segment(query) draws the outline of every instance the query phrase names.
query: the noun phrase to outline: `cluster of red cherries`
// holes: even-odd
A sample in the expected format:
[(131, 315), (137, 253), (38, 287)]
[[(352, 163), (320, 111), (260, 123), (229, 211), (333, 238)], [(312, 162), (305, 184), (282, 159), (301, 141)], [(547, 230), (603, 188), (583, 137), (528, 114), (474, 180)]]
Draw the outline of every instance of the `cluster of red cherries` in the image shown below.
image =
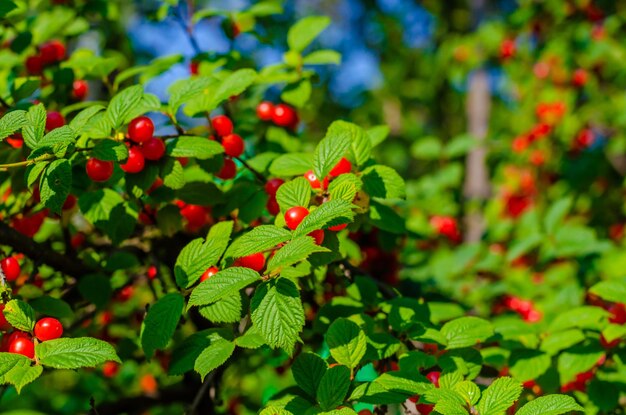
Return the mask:
[(4, 332), (0, 345), (0, 352), (6, 352), (20, 354), (34, 360), (35, 354), (35, 346), (34, 339), (43, 342), (56, 339), (61, 337), (63, 333), (63, 327), (59, 320), (51, 317), (46, 317), (39, 320), (35, 324), (33, 333), (15, 330), (7, 320), (3, 313), (5, 305), (0, 303), (0, 331)]
[(297, 128), (299, 121), (298, 115), (295, 109), (288, 105), (283, 103), (275, 105), (268, 101), (262, 101), (257, 107), (256, 111), (259, 119), (267, 122), (271, 122), (277, 126), (293, 130)]

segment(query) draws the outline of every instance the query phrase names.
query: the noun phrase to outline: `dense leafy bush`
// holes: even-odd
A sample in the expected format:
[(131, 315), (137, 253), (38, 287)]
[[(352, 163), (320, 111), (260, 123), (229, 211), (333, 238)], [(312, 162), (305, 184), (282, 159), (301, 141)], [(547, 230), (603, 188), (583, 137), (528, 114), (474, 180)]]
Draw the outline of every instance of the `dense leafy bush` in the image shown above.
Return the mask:
[[(326, 100), (328, 67), (340, 63), (341, 55), (316, 43), (332, 20), (321, 16), (303, 17), (286, 30), (281, 2), (263, 1), (236, 13), (192, 6), (193, 2), (166, 1), (151, 11), (154, 18), (179, 20), (196, 52), (191, 60), (175, 54), (137, 65), (122, 39), (119, 19), (131, 6), (126, 2), (1, 0), (0, 101), (1, 260), (0, 375), (5, 387), (0, 407), (20, 413), (122, 413), (335, 414), (408, 413), (454, 415), (620, 413), (624, 397), (626, 319), (623, 238), (623, 91), (621, 5), (558, 1), (522, 2), (512, 14), (469, 30), (470, 19), (448, 18), (445, 2), (427, 5), (449, 28), (433, 34), (435, 47), (415, 51), (395, 41), (397, 12), (371, 7), (388, 41), (381, 68), (388, 82), (364, 106), (346, 112)], [(244, 53), (202, 52), (192, 25), (217, 20), (232, 41), (242, 35), (286, 46), (281, 63), (258, 68)], [(163, 98), (145, 86), (174, 67), (184, 67), (188, 75), (171, 84)], [(452, 1), (447, 7), (477, 16), (481, 11)], [(93, 34), (100, 36), (97, 48), (87, 47)]]

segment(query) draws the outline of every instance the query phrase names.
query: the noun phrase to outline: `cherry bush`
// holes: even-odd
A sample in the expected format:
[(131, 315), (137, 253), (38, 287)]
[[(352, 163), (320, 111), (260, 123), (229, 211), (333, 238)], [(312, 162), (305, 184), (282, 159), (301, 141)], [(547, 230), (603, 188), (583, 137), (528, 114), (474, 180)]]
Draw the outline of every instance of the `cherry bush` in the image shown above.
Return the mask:
[[(1, 310), (0, 378), (7, 407), (33, 409), (23, 397), (52, 413), (204, 413), (284, 415), (320, 414), (525, 415), (580, 413), (619, 413), (625, 395), (626, 281), (624, 277), (622, 182), (624, 172), (621, 102), (623, 98), (619, 6), (598, 7), (589, 1), (524, 3), (503, 21), (482, 23), (476, 31), (447, 37), (426, 57), (432, 82), (422, 88), (434, 101), (442, 84), (457, 86), (440, 95), (441, 101), (460, 102), (473, 92), (459, 87), (461, 79), (477, 79), (485, 67), (497, 67), (506, 80), (491, 104), (488, 140), (451, 123), (416, 135), (398, 133), (355, 110), (353, 121), (333, 119), (316, 94), (324, 89), (317, 71), (342, 60), (338, 52), (316, 47), (315, 40), (331, 22), (326, 16), (303, 17), (282, 34), (288, 48), (281, 63), (261, 68), (237, 53), (199, 53), (189, 62), (179, 55), (158, 58), (144, 65), (133, 65), (125, 56), (117, 23), (126, 2), (1, 0), (0, 179)], [(180, 18), (195, 46), (192, 24), (205, 19), (219, 19), (232, 39), (243, 33), (264, 37), (255, 29), (283, 12), (280, 2), (261, 1), (238, 13), (199, 8)], [(146, 83), (183, 62), (190, 75), (171, 84), (165, 101), (143, 88)], [(491, 174), (486, 193), (467, 191), (462, 181), (475, 174), (469, 167), (476, 151), (489, 151), (483, 166)], [(390, 150), (398, 141), (420, 165), (414, 169), (394, 169)], [(78, 42), (91, 29), (103, 34), (105, 49), (95, 52)], [(154, 13), (159, 19), (181, 10), (177, 1), (167, 1)], [(322, 128), (309, 128), (317, 113), (330, 119)]]

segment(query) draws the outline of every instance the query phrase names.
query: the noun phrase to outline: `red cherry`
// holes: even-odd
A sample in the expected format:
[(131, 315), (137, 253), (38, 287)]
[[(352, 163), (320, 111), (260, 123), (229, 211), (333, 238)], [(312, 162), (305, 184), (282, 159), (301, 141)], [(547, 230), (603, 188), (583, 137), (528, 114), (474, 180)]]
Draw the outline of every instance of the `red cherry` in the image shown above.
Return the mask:
[(207, 211), (205, 207), (198, 205), (193, 205), (189, 204), (184, 206), (180, 211), (181, 215), (186, 219), (188, 224), (190, 228), (195, 229), (199, 228), (205, 225), (209, 222), (209, 216)]
[(344, 157), (333, 167), (333, 169), (329, 172), (330, 176), (336, 177), (342, 174), (349, 173), (351, 172), (352, 166), (351, 162)]
[(416, 404), (416, 409), (419, 411), (420, 415), (430, 415), (431, 413), (434, 409), (434, 405), (430, 404)]
[(130, 173), (137, 173), (141, 172), (144, 168), (145, 164), (145, 159), (143, 154), (138, 147), (131, 147), (128, 151), (128, 158), (126, 163), (120, 165), (123, 171)]
[(307, 235), (310, 236), (314, 238), (315, 242), (317, 245), (321, 245), (323, 243), (325, 236), (325, 234), (323, 230), (320, 229), (318, 230), (313, 231)]
[(503, 59), (508, 59), (514, 56), (516, 51), (516, 45), (514, 40), (512, 39), (506, 39), (504, 40), (503, 40), (500, 46), (500, 57)]
[(456, 219), (452, 217), (448, 216), (433, 216), (430, 220), (430, 224), (437, 232), (437, 233), (446, 237), (450, 240), (454, 242), (460, 242), (461, 236)]
[(165, 153), (166, 149), (164, 142), (161, 139), (152, 137), (148, 140), (142, 144), (141, 150), (145, 158), (145, 159), (155, 161), (161, 159)]
[(273, 123), (277, 125), (282, 127), (295, 128), (298, 121), (298, 117), (296, 111), (291, 107), (285, 104), (279, 104), (274, 107), (272, 118)]
[(47, 131), (51, 131), (57, 128), (61, 127), (65, 125), (65, 120), (62, 114), (58, 112), (54, 111), (51, 111), (47, 113), (46, 124), (46, 129)]
[(58, 40), (53, 40), (42, 44), (39, 48), (40, 52), (44, 65), (49, 65), (61, 61), (65, 58), (66, 54), (66, 48), (64, 44)]
[(141, 116), (133, 119), (130, 123), (128, 127), (128, 135), (131, 140), (137, 143), (142, 143), (147, 141), (153, 137), (154, 131), (154, 126), (153, 121), (149, 118), (145, 116)]
[(25, 216), (19, 215), (11, 219), (11, 224), (14, 229), (23, 234), (29, 237), (33, 237), (39, 230), (44, 221), (47, 216), (47, 208), (41, 211), (36, 213), (29, 216)]
[(263, 101), (257, 105), (256, 111), (258, 118), (263, 121), (271, 121), (273, 116), (274, 110), (274, 106), (271, 102), (267, 101)]
[(626, 306), (622, 303), (617, 303), (608, 308), (608, 310), (611, 315), (609, 318), (609, 322), (617, 324), (622, 324), (622, 325), (626, 323)]
[(11, 324), (7, 321), (5, 316), (3, 312), (5, 307), (5, 304), (0, 304), (0, 331), (6, 331), (12, 328)]
[(108, 361), (104, 363), (102, 368), (102, 372), (105, 377), (111, 378), (115, 376), (119, 371), (119, 369), (120, 365), (116, 362), (110, 361)]
[(210, 267), (204, 272), (200, 278), (200, 282), (206, 281), (207, 280), (216, 274), (220, 270), (216, 267)]
[(294, 231), (298, 226), (309, 213), (308, 209), (301, 206), (296, 206), (298, 207), (293, 207), (287, 210), (285, 214), (285, 221), (288, 228)]
[(200, 62), (196, 61), (191, 61), (189, 67), (191, 75), (196, 75), (198, 74), (199, 66)]
[(21, 133), (17, 132), (11, 136), (7, 138), (6, 139), (7, 143), (12, 147), (16, 149), (22, 148), (24, 143), (23, 137)]
[(280, 186), (285, 183), (284, 180), (278, 178), (274, 178), (268, 180), (265, 185), (265, 189), (266, 193), (270, 196), (274, 196), (275, 197)]
[(112, 161), (104, 161), (94, 158), (92, 158), (87, 161), (86, 166), (86, 172), (88, 176), (92, 181), (97, 182), (104, 182), (110, 179), (113, 174), (114, 166)]
[(230, 134), (223, 137), (222, 141), (222, 145), (224, 149), (225, 154), (232, 157), (239, 157), (243, 154), (244, 148), (244, 141), (239, 135), (235, 134)]
[(40, 75), (43, 71), (44, 63), (40, 55), (36, 55), (34, 56), (30, 56), (26, 59), (25, 64), (26, 69), (29, 74), (34, 75)]
[(235, 177), (237, 172), (237, 168), (235, 162), (229, 158), (225, 158), (223, 166), (217, 174), (216, 173), (217, 177), (223, 180), (227, 180), (231, 179)]
[(280, 211), (280, 207), (275, 197), (271, 196), (270, 197), (266, 205), (266, 208), (269, 213), (274, 216), (277, 215)]
[(588, 76), (587, 72), (584, 69), (580, 68), (576, 69), (573, 75), (572, 80), (573, 85), (577, 87), (583, 87), (587, 82)]
[(258, 272), (259, 272), (264, 268), (265, 264), (265, 257), (263, 253), (258, 253), (236, 259), (233, 265), (239, 267), (244, 267), (249, 268)]
[(117, 295), (117, 299), (121, 302), (125, 302), (129, 300), (133, 296), (134, 292), (134, 287), (131, 285), (127, 285), (121, 289)]
[(338, 232), (346, 228), (348, 225), (346, 222), (345, 224), (341, 224), (329, 227), (328, 230), (336, 232)]
[(442, 372), (434, 371), (427, 374), (426, 377), (428, 379), (438, 388), (439, 386), (439, 380)]
[(88, 94), (89, 88), (87, 81), (83, 80), (76, 80), (73, 82), (72, 95), (73, 97), (78, 100), (84, 100)]
[(621, 339), (617, 338), (611, 341), (607, 341), (603, 334), (601, 334), (600, 337), (600, 344), (606, 349), (608, 349), (616, 347), (620, 343)]
[(177, 159), (184, 168), (187, 164), (188, 164), (189, 160), (187, 157), (178, 157)]
[(71, 246), (75, 249), (80, 247), (81, 246), (82, 246), (86, 239), (85, 235), (83, 233), (79, 232), (72, 236), (72, 237), (70, 241)]
[(321, 188), (321, 184), (319, 180), (312, 170), (310, 170), (304, 174), (304, 177), (308, 180), (310, 184), (313, 189), (319, 189)]
[(69, 210), (73, 208), (76, 205), (77, 199), (74, 195), (70, 194), (71, 195), (68, 195), (62, 207), (63, 210)]
[(9, 352), (11, 353), (20, 354), (32, 359), (34, 358), (34, 345), (33, 341), (28, 338), (24, 337), (20, 337), (13, 340), (9, 345)]
[(219, 115), (211, 119), (211, 124), (217, 135), (223, 137), (233, 133), (233, 124), (229, 117), (223, 115)]
[(56, 339), (62, 336), (63, 332), (63, 327), (59, 320), (50, 317), (46, 317), (41, 319), (35, 324), (34, 333), (37, 338), (41, 341), (45, 341), (52, 340)]
[(5, 258), (0, 262), (0, 267), (1, 267), (7, 281), (14, 281), (20, 276), (21, 270), (20, 264), (16, 258), (12, 256)]

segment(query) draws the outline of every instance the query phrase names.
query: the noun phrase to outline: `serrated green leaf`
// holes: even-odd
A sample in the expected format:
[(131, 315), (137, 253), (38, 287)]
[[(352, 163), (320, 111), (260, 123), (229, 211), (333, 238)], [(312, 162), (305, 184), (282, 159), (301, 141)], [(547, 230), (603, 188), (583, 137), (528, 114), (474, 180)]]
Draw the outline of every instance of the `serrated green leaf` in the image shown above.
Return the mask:
[(59, 318), (71, 318), (75, 316), (70, 305), (66, 302), (60, 299), (45, 295), (40, 297), (30, 300), (30, 304), (35, 311), (44, 315)]
[(551, 205), (549, 210), (548, 210), (544, 219), (544, 226), (548, 234), (553, 234), (557, 228), (562, 222), (571, 208), (573, 202), (571, 198), (567, 197), (568, 198), (563, 198), (557, 201)]
[(174, 157), (189, 157), (204, 160), (211, 158), (224, 152), (223, 146), (216, 141), (203, 137), (187, 136), (183, 136), (167, 142), (167, 154), (168, 154)]
[(302, 175), (312, 168), (312, 155), (309, 153), (289, 153), (278, 156), (276, 159), (275, 158), (269, 168), (270, 173), (275, 176), (281, 176), (279, 177)]
[(296, 264), (298, 262), (305, 260), (312, 254), (316, 252), (329, 252), (329, 249), (323, 247), (316, 244), (314, 239), (309, 236), (302, 236), (294, 239), (275, 252), (274, 256), (269, 260), (267, 267), (267, 271), (270, 272)]
[(65, 202), (70, 192), (72, 184), (72, 171), (70, 162), (66, 159), (52, 161), (47, 167), (42, 176), (40, 186), (40, 192), (41, 202), (52, 211), (56, 213), (60, 213)]
[(14, 368), (17, 367), (21, 367), (30, 366), (32, 362), (29, 358), (20, 354), (0, 352), (0, 377), (2, 377)]
[(121, 362), (114, 349), (110, 344), (104, 341), (93, 338), (84, 337), (82, 338), (61, 338), (40, 343), (35, 346), (35, 353), (40, 364), (59, 369), (76, 369), (84, 367), (94, 367), (107, 361)]
[(362, 188), (362, 181), (355, 175), (351, 173), (343, 174), (334, 179), (330, 184), (328, 188), (328, 192), (331, 200), (336, 199), (341, 199), (349, 202), (353, 201), (357, 193)]
[(345, 366), (339, 365), (331, 368), (326, 371), (321, 378), (317, 390), (317, 400), (321, 408), (326, 411), (333, 409), (342, 404), (350, 387), (350, 369)]
[(214, 336), (211, 340), (210, 344), (202, 351), (195, 361), (194, 366), (194, 370), (199, 373), (202, 379), (204, 379), (208, 373), (225, 363), (227, 359), (231, 356), (235, 348), (235, 344), (231, 341), (223, 338)]
[(162, 297), (150, 307), (142, 325), (141, 336), (141, 344), (145, 354), (150, 359), (156, 350), (164, 349), (170, 340), (176, 328), (181, 317), (184, 306), (184, 297), (178, 293), (169, 293)]
[(19, 395), (23, 387), (37, 379), (41, 375), (43, 371), (43, 366), (19, 366), (12, 369), (4, 375), (3, 380), (6, 382), (14, 385)]
[(308, 181), (303, 177), (298, 177), (281, 185), (278, 190), (276, 195), (276, 199), (280, 207), (282, 212), (286, 212), (290, 207), (301, 206), (308, 207), (311, 199), (311, 187)]
[(356, 323), (344, 318), (339, 318), (332, 323), (326, 333), (326, 341), (330, 349), (331, 356), (339, 363), (353, 369), (359, 364), (367, 349), (367, 339), (364, 332)]
[(303, 58), (303, 65), (320, 65), (333, 64), (337, 65), (341, 64), (342, 57), (340, 53), (333, 50), (325, 49), (312, 52)]
[(26, 122), (22, 130), (22, 134), (24, 139), (24, 143), (30, 148), (32, 149), (36, 148), (43, 137), (45, 132), (46, 116), (46, 111), (42, 103), (37, 105), (30, 107), (28, 112), (25, 116)]
[(467, 415), (468, 411), (465, 407), (465, 401), (463, 397), (460, 393), (449, 389), (433, 388), (428, 391), (425, 395), (427, 402), (436, 402), (434, 409), (439, 414), (446, 415)]
[(112, 127), (116, 129), (122, 126), (127, 117), (139, 104), (143, 95), (143, 85), (134, 85), (123, 90), (115, 95), (112, 99), (106, 111), (106, 116)]
[(390, 129), (387, 125), (380, 125), (371, 128), (366, 131), (366, 135), (367, 134), (372, 144), (372, 148), (375, 147), (384, 141), (387, 137), (389, 135)]
[(370, 196), (385, 199), (389, 199), (404, 198), (406, 194), (404, 181), (395, 170), (389, 167), (380, 165), (376, 165), (366, 168), (362, 173), (363, 188)]
[(264, 337), (268, 345), (274, 348), (279, 347), (291, 354), (294, 346), (305, 323), (304, 313), (298, 289), (292, 281), (285, 278), (278, 278), (262, 283), (256, 290), (251, 302), (251, 316), (253, 324)]
[(14, 328), (27, 332), (32, 332), (35, 324), (35, 313), (32, 307), (24, 301), (14, 299), (5, 304), (3, 312), (6, 319)]
[(573, 397), (565, 395), (547, 395), (538, 397), (527, 403), (518, 411), (517, 410), (516, 415), (561, 415), (573, 411), (584, 412), (584, 408), (579, 405), (574, 399)]
[(213, 303), (227, 296), (234, 295), (240, 290), (260, 279), (260, 275), (255, 271), (248, 268), (240, 267), (231, 267), (220, 271), (210, 278), (199, 284), (193, 291), (190, 297), (188, 307), (209, 304)]
[(330, 19), (325, 16), (310, 16), (302, 19), (295, 23), (289, 30), (287, 36), (287, 42), (290, 49), (298, 52), (302, 52), (330, 23)]
[(315, 398), (321, 380), (328, 368), (327, 363), (320, 357), (313, 353), (307, 352), (299, 355), (294, 362), (292, 366), (292, 372), (295, 380), (299, 387), (305, 391), (311, 398)]
[(46, 134), (38, 143), (37, 148), (53, 147), (56, 145), (67, 145), (74, 142), (76, 135), (75, 131), (69, 126), (66, 125), (55, 129)]
[(174, 269), (174, 272), (177, 284), (182, 288), (187, 288), (194, 284), (209, 267), (217, 265), (219, 259), (223, 252), (223, 242), (215, 239), (204, 240), (203, 238), (197, 238), (185, 246), (178, 255)]
[(309, 80), (303, 80), (295, 84), (290, 86), (284, 89), (281, 95), (281, 100), (287, 103), (292, 105), (297, 108), (301, 108), (305, 106), (309, 101), (311, 96), (312, 90), (311, 84)]
[(525, 382), (529, 380), (533, 380), (544, 374), (549, 368), (552, 361), (549, 355), (537, 350), (522, 349), (518, 350), (513, 350), (509, 359), (509, 373), (516, 379), (521, 382)]
[(614, 280), (609, 280), (607, 281), (602, 281), (597, 283), (590, 288), (589, 292), (596, 295), (604, 300), (619, 303), (623, 302), (626, 297), (626, 282), (622, 281)]
[(194, 364), (201, 353), (213, 343), (217, 343), (231, 338), (225, 329), (208, 329), (192, 334), (188, 337), (174, 349), (168, 371), (169, 375), (182, 375), (194, 369)]
[(477, 403), (481, 396), (480, 388), (473, 382), (469, 381), (462, 381), (454, 385), (453, 390), (462, 396), (468, 406), (473, 406)]
[(290, 231), (273, 225), (262, 225), (256, 227), (233, 242), (226, 252), (225, 257), (230, 258), (238, 258), (264, 251), (273, 247), (290, 239), (292, 235)]
[(27, 124), (26, 112), (22, 110), (15, 110), (5, 114), (0, 120), (0, 142), (6, 138), (23, 127)]
[(123, 142), (119, 142), (112, 140), (108, 139), (104, 139), (97, 142), (92, 151), (91, 155), (96, 158), (100, 160), (107, 161), (120, 161), (128, 159), (128, 148)]
[(453, 349), (473, 346), (486, 340), (494, 334), (494, 329), (491, 323), (486, 320), (476, 317), (462, 317), (451, 321), (447, 323), (442, 327), (441, 332), (447, 341), (447, 349)]
[(309, 213), (301, 222), (294, 232), (294, 237), (303, 235), (307, 235), (311, 232), (318, 229), (325, 229), (331, 226), (352, 222), (354, 215), (352, 208), (352, 204), (344, 200), (336, 199), (324, 203), (314, 210)]
[(200, 306), (198, 310), (201, 315), (208, 320), (214, 323), (234, 323), (240, 321), (242, 310), (242, 301), (241, 296), (237, 295), (228, 296), (211, 304)]
[(313, 158), (313, 171), (320, 181), (327, 176), (331, 169), (335, 166), (351, 147), (353, 139), (359, 132), (354, 125), (341, 121), (334, 121), (327, 130), (326, 136), (320, 142), (315, 150)]
[(77, 114), (72, 120), (69, 125), (73, 130), (82, 135), (82, 131), (93, 118), (94, 116), (104, 110), (106, 109), (103, 105), (96, 104), (84, 109)]
[(477, 407), (481, 415), (503, 415), (506, 411), (519, 397), (522, 391), (522, 384), (509, 377), (502, 377), (495, 380), (483, 393)]
[(237, 337), (235, 340), (236, 345), (240, 347), (251, 349), (256, 349), (264, 345), (265, 345), (265, 340), (261, 333), (257, 330), (255, 326), (251, 326), (242, 336)]
[(174, 190), (183, 188), (185, 184), (185, 180), (183, 168), (180, 162), (173, 158), (168, 158), (164, 164), (161, 169), (161, 174), (160, 174), (163, 179), (164, 185)]

